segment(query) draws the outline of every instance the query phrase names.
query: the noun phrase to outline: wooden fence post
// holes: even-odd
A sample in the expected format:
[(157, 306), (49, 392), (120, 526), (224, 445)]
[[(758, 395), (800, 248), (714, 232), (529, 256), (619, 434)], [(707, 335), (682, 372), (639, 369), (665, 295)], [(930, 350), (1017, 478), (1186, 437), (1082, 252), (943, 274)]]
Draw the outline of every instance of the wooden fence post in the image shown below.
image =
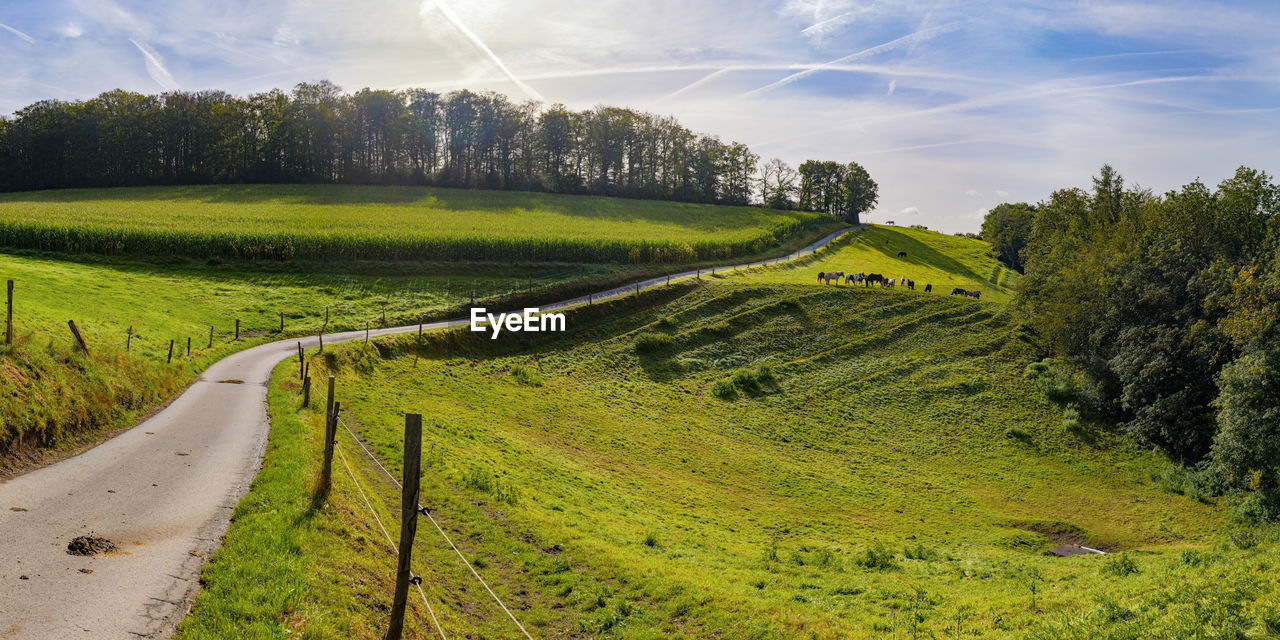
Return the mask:
[(209, 334), (208, 348), (212, 348), (213, 344), (214, 332), (214, 328), (211, 324)]
[(326, 329), (329, 322), (330, 317), (329, 306), (326, 306), (325, 311), (325, 320), (321, 330)]
[(370, 325), (369, 321), (366, 321), (366, 334), (364, 342), (367, 344), (369, 339), (369, 335)]
[(240, 336), (240, 319), (237, 318), (235, 321), (235, 340), (239, 340)]
[(342, 404), (338, 401), (334, 401), (332, 413), (326, 422), (325, 429), (325, 440), (324, 455), (323, 476), (322, 485), (326, 492), (331, 485), (331, 474), (335, 440), (336, 440), (336, 429), (339, 419)]
[(421, 453), (421, 414), (406, 414), (405, 424), (401, 527), (398, 555), (396, 582), (388, 630), (384, 640), (400, 640), (403, 632), (403, 620), (406, 607), (409, 587), (413, 580), (411, 569), (412, 549), (416, 532), (419, 498), (419, 484)]
[(131, 345), (131, 341), (133, 334), (133, 329), (131, 325), (127, 330), (126, 335), (127, 333), (126, 346), (126, 352), (130, 351)]
[(7, 282), (7, 308), (6, 323), (5, 344), (12, 344), (13, 338), (13, 302), (14, 280), (10, 279)]
[(173, 351), (174, 344), (175, 340), (171, 339), (169, 344), (167, 360), (167, 364), (171, 363)]
[(71, 331), (80, 348), (87, 354), (89, 351), (85, 342), (73, 320), (69, 320), (68, 324)]
[(336, 435), (337, 412), (341, 406), (335, 399), (335, 375), (330, 375), (328, 379), (328, 391), (326, 399), (325, 443), (324, 452), (324, 463), (322, 485), (326, 491), (330, 485), (333, 448), (333, 439), (330, 434)]
[(187, 342), (186, 353), (187, 357), (190, 357), (191, 351), (191, 343), (192, 341), (190, 337), (187, 338)]
[(310, 376), (304, 376), (303, 381), (303, 398), (302, 407), (305, 408), (309, 407), (311, 384)]
[(305, 374), (304, 367), (305, 360), (304, 355), (304, 351), (300, 341), (297, 343), (298, 351), (299, 365), (300, 381), (304, 378)]
[(284, 330), (284, 317), (283, 312), (279, 312), (280, 318), (280, 328), (279, 330), (282, 334)]
[(309, 363), (308, 361), (305, 365), (303, 373), (303, 379), (305, 379), (309, 378)]
[(323, 352), (323, 334), (321, 333), (322, 334), (318, 334), (318, 342), (319, 340), (318, 352)]

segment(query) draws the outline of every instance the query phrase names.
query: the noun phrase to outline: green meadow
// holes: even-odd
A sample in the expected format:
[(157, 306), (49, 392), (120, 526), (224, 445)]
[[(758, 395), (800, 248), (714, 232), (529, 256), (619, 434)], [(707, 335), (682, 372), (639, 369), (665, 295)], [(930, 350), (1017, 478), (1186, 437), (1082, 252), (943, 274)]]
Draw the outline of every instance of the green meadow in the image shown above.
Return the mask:
[[(753, 273), (750, 282), (776, 284), (808, 284), (824, 286), (817, 282), (816, 275), (818, 271), (842, 271), (848, 273), (880, 273), (886, 277), (912, 279), (916, 284), (916, 292), (922, 292), (926, 284), (932, 284), (934, 294), (948, 295), (955, 286), (981, 291), (983, 300), (1006, 302), (1012, 298), (1020, 274), (1004, 266), (991, 255), (990, 244), (976, 239), (955, 236), (927, 230), (869, 224), (865, 230), (842, 239), (838, 244), (806, 261), (811, 277), (807, 280), (797, 277), (791, 265)], [(907, 257), (899, 257), (898, 252), (907, 252)]]
[(755, 208), (535, 193), (434, 188), (324, 185), (223, 185), (66, 190), (0, 194), (0, 245), (44, 250), (113, 254), (212, 256), (282, 259), (326, 259), (608, 262), (625, 263), (685, 263), (759, 254), (804, 234), (839, 227), (829, 215)]
[[(1275, 530), (1234, 527), (1217, 504), (1168, 491), (1168, 464), (1103, 425), (1081, 420), (1046, 399), (1026, 372), (1040, 357), (1038, 338), (998, 301), (1013, 279), (993, 271), (976, 241), (892, 228), (876, 228), (808, 262), (684, 282), (570, 313), (568, 333), (492, 341), (467, 331), (389, 338), (327, 350), (311, 367), (335, 373), (347, 420), (389, 470), (398, 475), (404, 412), (424, 414), (422, 502), (534, 637), (683, 638), (1270, 638), (1280, 631)], [(297, 410), (296, 363), (283, 363), (272, 386), (273, 431), (263, 473), (237, 511), (226, 544), (202, 574), (206, 586), (177, 637), (379, 637), (395, 562), (361, 495), (365, 491), (382, 521), (395, 524), (399, 493), (343, 430), (338, 438), (361, 489), (338, 467), (334, 493), (326, 502), (310, 493), (318, 469), (320, 413)], [(414, 551), (427, 599), (449, 637), (517, 637), (518, 633), (427, 521), (422, 521)], [(847, 270), (901, 269), (992, 292), (980, 301), (935, 293), (815, 285), (809, 275), (828, 264)], [(410, 605), (411, 638), (437, 636), (417, 594)], [(1080, 543), (1108, 553), (1058, 559), (1044, 552), (1058, 543)], [(882, 242), (899, 242), (921, 262), (903, 266)]]

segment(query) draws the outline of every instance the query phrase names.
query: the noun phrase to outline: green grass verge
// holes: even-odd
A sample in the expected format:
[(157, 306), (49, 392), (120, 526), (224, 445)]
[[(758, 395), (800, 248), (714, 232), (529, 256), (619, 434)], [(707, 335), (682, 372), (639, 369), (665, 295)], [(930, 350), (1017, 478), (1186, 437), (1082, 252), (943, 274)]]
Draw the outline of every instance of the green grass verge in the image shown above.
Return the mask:
[(427, 188), (324, 185), (224, 185), (31, 192), (0, 195), (0, 246), (86, 253), (209, 256), (287, 259), (492, 260), (642, 263), (683, 263), (759, 254), (801, 233), (840, 226), (828, 215), (753, 208), (532, 193)]

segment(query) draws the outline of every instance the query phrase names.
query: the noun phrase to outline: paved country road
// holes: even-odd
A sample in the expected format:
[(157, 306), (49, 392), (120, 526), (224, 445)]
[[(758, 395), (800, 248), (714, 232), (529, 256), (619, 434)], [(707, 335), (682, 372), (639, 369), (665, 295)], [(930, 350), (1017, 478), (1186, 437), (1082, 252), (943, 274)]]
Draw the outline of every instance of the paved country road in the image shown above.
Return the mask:
[[(266, 394), (270, 372), (280, 361), (296, 354), (298, 341), (310, 349), (318, 344), (315, 336), (263, 344), (226, 357), (209, 367), (195, 382), (158, 413), (133, 428), (81, 454), (0, 484), (0, 639), (90, 640), (168, 636), (186, 613), (198, 589), (198, 573), (206, 559), (219, 545), (232, 511), (259, 469), (268, 433)], [(72, 556), (66, 549), (74, 537), (92, 533), (117, 543), (118, 551), (96, 556)], [(778, 261), (792, 259), (821, 247), (853, 228), (838, 231)], [(325, 335), (327, 345), (364, 336), (364, 330)], [(591, 295), (599, 300), (635, 291), (635, 284)], [(374, 336), (417, 330), (415, 325), (371, 331)], [(562, 308), (588, 302), (587, 297), (546, 305), (543, 309)], [(433, 329), (468, 323), (465, 319), (424, 325)], [(638, 283), (641, 289), (667, 282), (666, 276)], [(759, 264), (717, 267), (717, 271)], [(699, 272), (685, 272), (670, 279), (692, 276)]]

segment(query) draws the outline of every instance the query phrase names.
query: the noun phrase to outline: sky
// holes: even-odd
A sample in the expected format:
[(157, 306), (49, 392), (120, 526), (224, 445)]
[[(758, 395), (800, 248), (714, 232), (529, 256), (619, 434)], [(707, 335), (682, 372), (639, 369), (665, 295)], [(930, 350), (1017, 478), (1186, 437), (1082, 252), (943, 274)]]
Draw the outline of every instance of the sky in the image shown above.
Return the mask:
[(491, 90), (579, 109), (605, 103), (675, 116), (692, 130), (746, 143), (765, 160), (776, 156), (795, 166), (807, 158), (862, 163), (880, 185), (880, 203), (866, 218), (952, 231), (976, 231), (985, 212), (1000, 202), (1038, 202), (1060, 187), (1085, 186), (1103, 163), (1111, 163), (1132, 183), (1163, 193), (1197, 179), (1213, 186), (1243, 165), (1275, 173), (1280, 165), (1280, 2), (1030, 0), (1001, 2), (973, 0), (245, 0), (144, 2), (128, 0), (0, 1), (0, 113), (7, 114), (40, 99), (81, 100), (118, 87), (141, 92), (220, 89), (243, 95), (327, 78), (350, 92), (365, 87)]

